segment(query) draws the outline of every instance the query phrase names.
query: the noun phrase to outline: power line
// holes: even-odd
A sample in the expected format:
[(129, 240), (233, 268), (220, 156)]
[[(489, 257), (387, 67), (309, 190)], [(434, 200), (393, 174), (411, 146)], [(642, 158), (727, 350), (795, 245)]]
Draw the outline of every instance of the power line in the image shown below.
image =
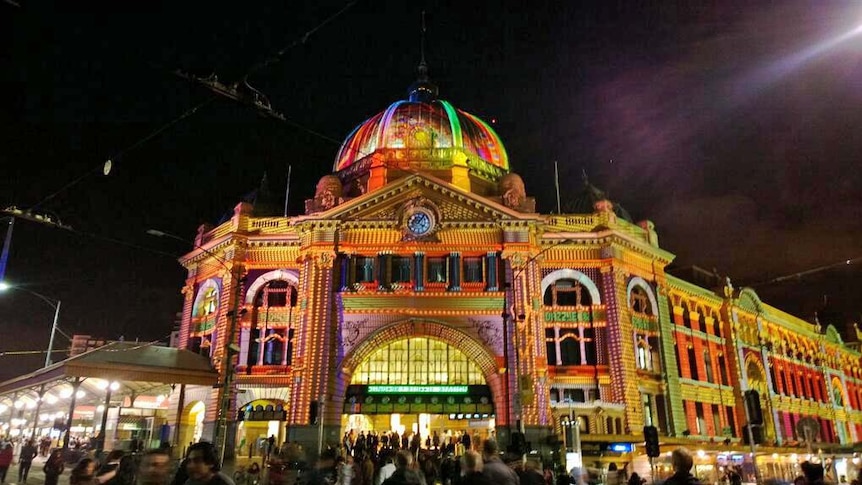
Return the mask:
[(862, 263), (862, 256), (853, 258), (830, 264), (818, 266), (813, 268), (782, 276), (746, 286), (753, 287), (757, 287), (784, 282), (790, 280), (799, 279), (805, 276), (822, 272), (841, 267), (843, 267)]

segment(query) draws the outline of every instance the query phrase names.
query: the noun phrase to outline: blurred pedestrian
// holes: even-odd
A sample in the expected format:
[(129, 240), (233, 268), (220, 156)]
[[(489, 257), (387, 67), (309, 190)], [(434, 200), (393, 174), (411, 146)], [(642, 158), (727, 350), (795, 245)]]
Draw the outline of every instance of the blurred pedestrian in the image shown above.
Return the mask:
[(514, 470), (503, 463), (499, 456), (499, 449), (498, 444), (495, 439), (488, 438), (482, 443), (483, 473), (490, 481), (496, 485), (519, 485), (520, 481), (518, 476)]
[(468, 449), (461, 457), (461, 466), (462, 474), (455, 482), (456, 485), (492, 485), (492, 483), (483, 472), (483, 461), (481, 455), (477, 452)]
[(57, 485), (60, 475), (64, 472), (65, 464), (62, 455), (62, 449), (55, 449), (50, 454), (46, 460), (43, 469), (45, 476), (44, 485)]
[(70, 485), (97, 485), (98, 483), (95, 477), (96, 469), (96, 463), (93, 459), (85, 458), (78, 462), (71, 472), (69, 481)]
[(700, 481), (689, 472), (693, 466), (693, 457), (687, 449), (683, 448), (676, 448), (671, 455), (671, 465), (675, 473), (665, 481), (665, 485), (700, 485)]
[(11, 443), (7, 443), (0, 452), (0, 483), (5, 483), (6, 476), (9, 468), (13, 460), (14, 455), (13, 451), (13, 447)]
[(141, 458), (137, 473), (137, 485), (166, 485), (169, 479), (170, 465), (170, 455), (166, 449), (153, 449), (145, 452)]
[(184, 483), (187, 485), (235, 485), (233, 481), (227, 476), (220, 472), (220, 465), (215, 448), (211, 443), (205, 442), (198, 442), (189, 447), (186, 468), (188, 475), (188, 480)]
[(20, 450), (19, 460), (18, 483), (26, 483), (33, 460), (38, 453), (38, 450), (34, 444), (33, 439), (27, 440)]

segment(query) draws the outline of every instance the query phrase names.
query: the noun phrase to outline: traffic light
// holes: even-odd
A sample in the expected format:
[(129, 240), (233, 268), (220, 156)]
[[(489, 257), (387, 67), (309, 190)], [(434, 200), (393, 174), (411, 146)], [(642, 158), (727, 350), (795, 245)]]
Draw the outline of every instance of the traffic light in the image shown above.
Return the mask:
[(744, 394), (744, 400), (748, 413), (749, 423), (756, 426), (763, 425), (763, 417), (759, 395), (759, 393), (755, 390), (747, 390)]
[(643, 429), (646, 453), (648, 457), (654, 458), (660, 456), (661, 452), (660, 450), (658, 429), (654, 426), (645, 426)]

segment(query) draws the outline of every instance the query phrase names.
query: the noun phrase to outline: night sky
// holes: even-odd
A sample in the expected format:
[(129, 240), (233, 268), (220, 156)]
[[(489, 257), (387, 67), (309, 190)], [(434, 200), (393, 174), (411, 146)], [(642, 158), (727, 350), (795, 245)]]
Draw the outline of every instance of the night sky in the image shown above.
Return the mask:
[[(696, 265), (729, 277), (738, 285), (753, 284), (862, 256), (862, 176), (858, 170), (862, 141), (862, 5), (851, 1), (723, 2), (448, 2), (358, 1), (336, 16), (348, 3), (334, 1), (230, 3), (142, 2), (139, 11), (108, 3), (0, 1), (0, 81), (4, 88), (0, 116), (0, 205), (38, 208), (76, 229), (72, 232), (18, 220), (6, 280), (62, 301), (60, 326), (65, 332), (148, 340), (168, 336), (180, 304), (184, 273), (175, 258), (191, 246), (145, 234), (151, 227), (192, 239), (199, 223), (216, 223), (259, 184), (265, 172), (272, 190), (283, 194), (288, 164), (293, 167), (289, 212), (297, 214), (320, 176), (329, 173), (339, 144), (355, 125), (404, 96), (419, 60), (420, 11), (427, 10), (427, 62), (445, 100), (492, 123), (508, 150), (510, 161), (545, 214), (553, 210), (553, 162), (558, 160), (564, 195), (580, 188), (582, 172), (639, 220), (655, 221), (662, 246), (678, 256), (675, 266)], [(764, 300), (809, 320), (816, 311), (839, 326), (861, 319), (859, 263), (756, 287)], [(54, 310), (20, 290), (0, 295), (0, 351), (45, 349)], [(277, 120), (174, 75), (177, 69), (231, 83), (253, 70), (248, 79), (288, 121)], [(0, 380), (39, 367), (44, 356), (0, 356)], [(148, 136), (200, 104), (200, 108), (143, 143)], [(115, 167), (109, 176), (100, 175), (103, 162), (110, 157)], [(287, 47), (277, 62), (254, 68)]]

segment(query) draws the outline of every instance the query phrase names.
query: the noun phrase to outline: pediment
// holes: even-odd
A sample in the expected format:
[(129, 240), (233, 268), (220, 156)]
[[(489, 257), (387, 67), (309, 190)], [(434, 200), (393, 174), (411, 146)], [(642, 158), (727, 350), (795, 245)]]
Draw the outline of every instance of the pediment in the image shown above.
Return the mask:
[(331, 220), (399, 223), (405, 207), (418, 204), (426, 204), (434, 208), (442, 225), (450, 225), (454, 223), (473, 223), (511, 221), (521, 220), (525, 221), (536, 220), (539, 215), (521, 213), (508, 208), (497, 202), (463, 190), (436, 178), (421, 174), (415, 174), (376, 190), (347, 201), (325, 212), (314, 214), (314, 219), (327, 219)]

